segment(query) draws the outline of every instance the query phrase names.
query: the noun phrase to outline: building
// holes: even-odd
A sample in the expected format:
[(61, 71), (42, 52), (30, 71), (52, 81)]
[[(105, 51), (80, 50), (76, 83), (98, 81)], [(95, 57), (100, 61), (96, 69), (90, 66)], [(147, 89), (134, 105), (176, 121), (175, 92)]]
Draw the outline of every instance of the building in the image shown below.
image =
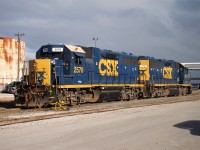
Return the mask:
[[(17, 80), (18, 68), (18, 43), (17, 39), (15, 39), (4, 37), (0, 37), (0, 85), (4, 85), (9, 83), (12, 81), (13, 81)], [(19, 55), (20, 61), (19, 65), (20, 71), (19, 77), (23, 76), (22, 75), (22, 69), (24, 64), (25, 58), (25, 42), (21, 41), (20, 44), (20, 51)]]

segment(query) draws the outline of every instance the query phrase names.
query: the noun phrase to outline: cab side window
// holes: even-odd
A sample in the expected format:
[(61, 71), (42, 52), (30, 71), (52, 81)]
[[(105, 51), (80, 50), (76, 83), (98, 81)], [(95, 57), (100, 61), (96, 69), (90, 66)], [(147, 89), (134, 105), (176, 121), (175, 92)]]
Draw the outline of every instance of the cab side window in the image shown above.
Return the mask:
[(82, 65), (82, 57), (75, 55), (75, 64), (78, 65)]

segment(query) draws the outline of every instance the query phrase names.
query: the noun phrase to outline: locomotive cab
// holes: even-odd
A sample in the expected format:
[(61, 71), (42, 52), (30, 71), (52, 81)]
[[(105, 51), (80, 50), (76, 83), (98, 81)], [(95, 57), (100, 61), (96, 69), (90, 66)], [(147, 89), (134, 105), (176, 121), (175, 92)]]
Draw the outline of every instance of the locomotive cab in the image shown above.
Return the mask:
[[(85, 82), (85, 75), (84, 77), (85, 69), (85, 52), (81, 47), (69, 45), (47, 45), (42, 47), (41, 47), (36, 54), (36, 60), (34, 61), (45, 59), (45, 60), (49, 59), (48, 63), (49, 65), (46, 69), (49, 73), (50, 74), (48, 79), (44, 79), (44, 81), (48, 82), (50, 86), (51, 85), (57, 85), (76, 84), (80, 84)], [(38, 64), (42, 70), (42, 68), (41, 67), (45, 65), (42, 61), (40, 65)], [(33, 68), (33, 65), (29, 67)]]

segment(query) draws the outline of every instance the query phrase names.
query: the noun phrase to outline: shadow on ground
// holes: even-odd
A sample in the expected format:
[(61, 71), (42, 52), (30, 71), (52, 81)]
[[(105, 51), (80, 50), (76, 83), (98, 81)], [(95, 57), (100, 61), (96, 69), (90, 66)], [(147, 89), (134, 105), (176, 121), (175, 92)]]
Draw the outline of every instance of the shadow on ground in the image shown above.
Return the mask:
[(10, 102), (0, 102), (0, 107), (7, 108), (16, 108), (15, 103), (16, 102), (12, 101)]
[(190, 133), (193, 135), (200, 136), (200, 121), (198, 120), (189, 120), (191, 121), (187, 121), (176, 124), (173, 126), (178, 128), (190, 130)]

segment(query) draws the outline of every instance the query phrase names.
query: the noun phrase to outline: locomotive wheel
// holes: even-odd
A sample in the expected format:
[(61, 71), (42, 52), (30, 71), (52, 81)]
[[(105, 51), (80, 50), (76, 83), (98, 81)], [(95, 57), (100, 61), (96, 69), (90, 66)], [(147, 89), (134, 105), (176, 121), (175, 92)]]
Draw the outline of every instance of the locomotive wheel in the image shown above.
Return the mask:
[(165, 89), (164, 91), (163, 89), (163, 96), (167, 97), (168, 96), (170, 92), (169, 89)]
[(179, 91), (180, 95), (179, 93), (180, 96), (185, 96), (186, 94), (186, 89), (184, 88), (180, 88)]
[(42, 102), (42, 98), (35, 95), (33, 97), (33, 101), (28, 103), (29, 108), (30, 107), (33, 105), (35, 106), (32, 106), (36, 108), (40, 108), (45, 104), (43, 103)]
[(48, 105), (48, 100), (49, 102), (48, 96), (44, 96), (40, 95), (32, 94), (32, 96), (28, 98), (32, 98), (27, 101), (26, 102), (26, 107), (29, 108), (30, 107), (41, 108), (46, 105)]
[(96, 90), (93, 90), (93, 95), (91, 99), (90, 98), (89, 102), (97, 102), (99, 99), (100, 95), (100, 91)]
[(159, 89), (155, 88), (151, 96), (151, 97), (156, 98), (158, 97), (158, 90)]

